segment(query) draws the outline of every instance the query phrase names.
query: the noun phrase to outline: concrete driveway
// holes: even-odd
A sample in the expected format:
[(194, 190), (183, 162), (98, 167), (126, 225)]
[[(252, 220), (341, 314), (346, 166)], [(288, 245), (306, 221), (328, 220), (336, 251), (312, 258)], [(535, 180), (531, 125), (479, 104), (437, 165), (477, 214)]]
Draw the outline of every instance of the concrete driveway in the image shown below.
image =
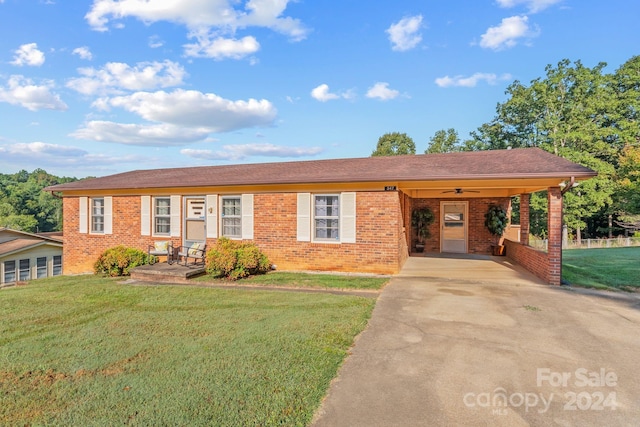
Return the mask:
[(400, 275), (394, 277), (380, 296), (367, 329), (360, 335), (314, 419), (313, 426), (635, 426), (640, 425), (640, 295), (590, 291), (546, 286), (523, 270), (497, 258), (466, 257), (461, 259), (439, 258), (411, 258)]

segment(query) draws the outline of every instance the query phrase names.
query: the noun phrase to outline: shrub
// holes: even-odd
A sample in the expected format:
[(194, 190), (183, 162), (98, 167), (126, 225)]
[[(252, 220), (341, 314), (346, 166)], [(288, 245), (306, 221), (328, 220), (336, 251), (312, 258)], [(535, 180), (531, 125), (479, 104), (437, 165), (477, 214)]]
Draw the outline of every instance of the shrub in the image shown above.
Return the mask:
[(233, 241), (227, 238), (219, 238), (214, 246), (207, 252), (206, 263), (206, 269), (208, 274), (214, 277), (224, 277), (234, 280), (252, 275), (266, 273), (270, 267), (270, 263), (267, 257), (255, 244), (247, 242), (239, 242)]
[(132, 268), (142, 265), (147, 264), (149, 260), (149, 256), (144, 251), (134, 248), (129, 248), (122, 245), (105, 250), (94, 264), (94, 273), (113, 277), (122, 276), (128, 276)]

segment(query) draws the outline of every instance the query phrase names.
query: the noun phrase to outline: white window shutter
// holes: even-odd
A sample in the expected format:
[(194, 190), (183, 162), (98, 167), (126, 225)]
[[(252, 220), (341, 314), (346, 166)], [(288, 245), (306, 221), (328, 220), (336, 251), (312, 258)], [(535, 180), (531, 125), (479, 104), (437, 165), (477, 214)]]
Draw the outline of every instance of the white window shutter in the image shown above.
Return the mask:
[(356, 243), (356, 192), (346, 192), (341, 194), (340, 225), (340, 234), (341, 236), (340, 241), (343, 243)]
[(79, 232), (84, 234), (88, 233), (88, 197), (79, 197)]
[(206, 232), (207, 238), (218, 238), (218, 216), (217, 212), (218, 208), (218, 195), (206, 195)]
[(108, 235), (112, 233), (112, 228), (113, 218), (112, 211), (113, 213), (112, 202), (112, 196), (104, 196), (104, 234)]
[(311, 193), (297, 193), (297, 241), (311, 241)]
[(253, 194), (243, 194), (241, 197), (241, 201), (242, 217), (241, 221), (242, 235), (242, 239), (248, 240), (252, 240), (254, 237), (254, 198)]
[(141, 236), (151, 236), (151, 196), (141, 196)]
[(170, 217), (171, 215), (170, 224), (170, 237), (180, 237), (181, 219), (181, 196), (177, 195), (172, 195), (170, 198)]

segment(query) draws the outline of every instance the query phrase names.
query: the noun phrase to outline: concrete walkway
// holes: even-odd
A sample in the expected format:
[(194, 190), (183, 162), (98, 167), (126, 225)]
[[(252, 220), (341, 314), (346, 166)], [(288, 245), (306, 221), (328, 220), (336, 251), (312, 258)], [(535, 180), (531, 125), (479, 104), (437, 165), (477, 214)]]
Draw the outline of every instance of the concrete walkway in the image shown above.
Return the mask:
[(586, 291), (546, 286), (523, 270), (503, 260), (486, 257), (410, 258), (401, 273), (382, 292), (367, 329), (360, 335), (314, 419), (314, 427), (333, 426), (638, 426), (640, 420), (640, 295)]

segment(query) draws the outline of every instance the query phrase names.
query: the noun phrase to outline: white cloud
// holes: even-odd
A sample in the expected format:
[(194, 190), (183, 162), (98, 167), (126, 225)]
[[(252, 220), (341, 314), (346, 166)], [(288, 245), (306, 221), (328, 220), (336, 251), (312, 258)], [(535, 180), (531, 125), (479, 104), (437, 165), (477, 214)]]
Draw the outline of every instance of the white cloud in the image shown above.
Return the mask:
[(153, 92), (137, 92), (127, 96), (120, 96), (100, 101), (99, 106), (119, 107), (134, 113), (147, 120), (157, 122), (170, 123), (178, 126), (204, 128), (212, 132), (227, 132), (245, 128), (271, 125), (275, 119), (277, 112), (272, 103), (264, 99), (260, 100), (253, 99), (232, 101), (211, 93), (204, 93), (192, 90), (187, 91), (179, 89), (169, 93), (163, 91)]
[(45, 61), (45, 57), (43, 52), (38, 49), (36, 43), (22, 44), (15, 52), (14, 60), (10, 63), (17, 66), (22, 66), (26, 65), (31, 66), (41, 66)]
[(67, 167), (73, 169), (73, 174), (77, 174), (79, 170), (84, 170), (89, 174), (95, 175), (96, 170), (103, 169), (109, 165), (121, 165), (125, 163), (133, 163), (140, 164), (149, 160), (149, 156), (143, 157), (118, 153), (114, 155), (92, 154), (80, 148), (40, 142), (33, 142), (29, 143), (18, 143), (0, 146), (0, 163), (30, 165), (34, 168), (45, 168), (49, 171), (51, 167)]
[(531, 38), (538, 35), (538, 31), (530, 28), (528, 24), (528, 16), (514, 16), (512, 17), (504, 18), (498, 26), (490, 27), (481, 37), (480, 46), (484, 48), (489, 48), (495, 50), (499, 50), (512, 47), (516, 45), (518, 39), (525, 38)]
[(230, 145), (223, 145), (221, 150), (217, 151), (197, 149), (181, 149), (181, 154), (197, 159), (216, 160), (241, 160), (251, 156), (256, 156), (277, 157), (284, 158), (312, 156), (320, 153), (324, 150), (319, 147), (291, 147), (275, 145), (268, 143), (254, 144)]
[(150, 48), (158, 48), (163, 46), (164, 45), (164, 41), (157, 35), (152, 35), (154, 36), (150, 36), (148, 40), (148, 44)]
[(197, 42), (192, 44), (184, 44), (185, 55), (191, 57), (206, 57), (218, 60), (227, 59), (241, 59), (258, 51), (261, 46), (253, 36), (246, 36), (241, 39), (226, 38), (222, 37), (210, 38), (210, 34), (200, 34), (198, 33), (191, 36), (197, 38)]
[(85, 15), (85, 19), (94, 30), (101, 31), (107, 31), (109, 22), (130, 17), (136, 18), (146, 23), (166, 21), (182, 24), (192, 30), (198, 30), (215, 28), (228, 34), (234, 34), (237, 29), (251, 27), (261, 27), (268, 28), (286, 35), (295, 41), (304, 39), (308, 32), (298, 19), (282, 16), (290, 0), (249, 0), (245, 2), (240, 2), (236, 0), (173, 0), (151, 1), (129, 0), (94, 0), (91, 10)]
[(181, 65), (172, 61), (166, 60), (162, 62), (145, 62), (139, 63), (132, 67), (124, 63), (111, 62), (106, 64), (100, 69), (92, 68), (79, 68), (78, 73), (84, 77), (70, 79), (65, 86), (87, 95), (114, 93), (122, 93), (122, 89), (133, 91), (176, 86), (181, 85), (187, 73)]
[(78, 55), (81, 59), (91, 60), (93, 56), (90, 50), (87, 46), (84, 46), (76, 48), (71, 52), (74, 54)]
[(389, 88), (389, 83), (385, 82), (377, 82), (370, 88), (368, 90), (365, 97), (372, 98), (376, 98), (384, 101), (393, 99), (400, 95), (399, 91), (395, 90)]
[(331, 93), (327, 84), (322, 84), (314, 88), (311, 92), (311, 96), (315, 99), (321, 102), (326, 102), (330, 100), (341, 99), (339, 98), (348, 99), (352, 99), (356, 96), (353, 90), (344, 91), (339, 93)]
[(453, 77), (447, 76), (436, 78), (435, 82), (439, 87), (475, 87), (481, 80), (491, 85), (495, 85), (498, 81), (509, 80), (512, 76), (509, 74), (505, 74), (498, 76), (493, 73), (474, 73), (472, 76), (466, 77), (459, 75)]
[(96, 120), (86, 123), (84, 127), (77, 130), (69, 135), (75, 138), (103, 142), (118, 143), (127, 145), (144, 146), (176, 146), (185, 145), (197, 141), (205, 140), (209, 133), (209, 129), (200, 129), (186, 128), (169, 124), (127, 124)]
[(0, 102), (6, 102), (13, 105), (19, 105), (32, 111), (36, 111), (46, 109), (63, 111), (68, 109), (68, 106), (61, 100), (59, 95), (52, 93), (54, 86), (54, 82), (46, 80), (39, 85), (21, 75), (14, 75), (9, 78), (6, 87), (0, 86)]
[(530, 13), (536, 13), (541, 11), (549, 7), (562, 1), (563, 0), (497, 0), (498, 6), (505, 8), (510, 8), (521, 4), (526, 6)]
[(423, 19), (422, 15), (415, 15), (417, 16), (407, 17), (402, 19), (396, 23), (392, 24), (386, 31), (389, 35), (389, 39), (392, 44), (392, 50), (399, 51), (406, 51), (414, 48), (421, 42), (422, 37), (419, 31), (421, 28)]

